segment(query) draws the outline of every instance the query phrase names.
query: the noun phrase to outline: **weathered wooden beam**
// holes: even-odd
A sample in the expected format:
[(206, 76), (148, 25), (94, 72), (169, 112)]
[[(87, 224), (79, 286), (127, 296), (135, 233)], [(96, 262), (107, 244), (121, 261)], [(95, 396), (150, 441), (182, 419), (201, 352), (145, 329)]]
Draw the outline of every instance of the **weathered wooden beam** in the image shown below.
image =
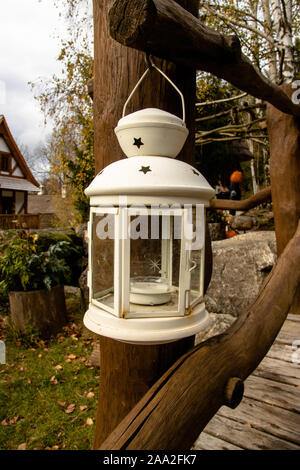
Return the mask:
[(225, 333), (211, 338), (195, 347), (178, 360), (152, 387), (135, 407), (103, 443), (101, 449), (123, 449), (130, 450), (145, 449), (190, 449), (202, 430), (222, 405), (235, 406), (240, 401), (242, 393), (242, 382), (246, 379), (258, 365), (273, 343), (288, 313), (291, 301), (300, 279), (300, 222), (297, 231), (286, 247), (272, 271), (266, 280), (257, 298), (252, 304)]
[(245, 211), (257, 206), (263, 203), (270, 202), (272, 199), (271, 191), (271, 187), (268, 187), (261, 190), (254, 195), (244, 200), (237, 201), (233, 200), (223, 199), (212, 199), (210, 202), (210, 208), (217, 209), (225, 209), (232, 210)]
[(240, 89), (260, 99), (267, 101), (285, 113), (300, 116), (300, 106), (293, 103), (283, 90), (260, 73), (251, 62), (241, 51), (240, 42), (237, 36), (229, 36), (223, 35), (207, 27), (173, 0), (116, 0), (109, 12), (110, 30), (110, 35), (121, 44), (150, 53), (156, 56), (190, 68), (190, 67), (209, 72), (220, 78), (224, 79)]
[[(267, 105), (267, 120), (270, 145), (270, 176), (272, 188), (274, 218), (277, 248), (277, 253), (280, 254), (295, 232), (300, 216), (300, 124), (299, 119), (284, 114), (273, 107), (273, 106)], [(291, 307), (291, 312), (300, 314), (300, 286), (299, 284), (293, 304)], [(292, 86), (287, 84), (282, 86), (283, 89), (290, 97), (293, 92)]]

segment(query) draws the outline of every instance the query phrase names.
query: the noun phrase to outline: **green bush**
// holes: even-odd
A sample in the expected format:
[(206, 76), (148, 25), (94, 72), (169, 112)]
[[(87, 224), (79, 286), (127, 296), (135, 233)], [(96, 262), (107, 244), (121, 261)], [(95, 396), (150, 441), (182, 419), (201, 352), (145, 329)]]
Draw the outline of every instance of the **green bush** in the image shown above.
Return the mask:
[(4, 237), (0, 246), (0, 270), (1, 274), (0, 283), (0, 290), (5, 296), (11, 291), (24, 291), (45, 289), (49, 289), (60, 284), (67, 284), (71, 281), (72, 271), (65, 259), (77, 253), (79, 249), (72, 247), (70, 242), (61, 241), (49, 246), (46, 252), (38, 250), (38, 234), (30, 235), (26, 233), (17, 234), (11, 233)]

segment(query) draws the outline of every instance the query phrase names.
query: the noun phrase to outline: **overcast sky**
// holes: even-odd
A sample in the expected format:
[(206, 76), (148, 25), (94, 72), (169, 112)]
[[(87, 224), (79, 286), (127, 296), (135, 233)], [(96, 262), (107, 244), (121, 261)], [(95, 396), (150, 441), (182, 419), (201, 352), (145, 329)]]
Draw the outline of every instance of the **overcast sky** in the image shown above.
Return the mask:
[(59, 12), (54, 6), (53, 0), (4, 0), (0, 0), (0, 114), (3, 114), (14, 137), (18, 142), (29, 147), (34, 146), (49, 133), (50, 127), (44, 128), (44, 117), (39, 107), (39, 103), (34, 99), (34, 94), (29, 85), (28, 81), (35, 81), (40, 77), (51, 78), (53, 73), (60, 74), (59, 64), (56, 60), (60, 49), (59, 35), (64, 35), (65, 29), (63, 20), (59, 18)]

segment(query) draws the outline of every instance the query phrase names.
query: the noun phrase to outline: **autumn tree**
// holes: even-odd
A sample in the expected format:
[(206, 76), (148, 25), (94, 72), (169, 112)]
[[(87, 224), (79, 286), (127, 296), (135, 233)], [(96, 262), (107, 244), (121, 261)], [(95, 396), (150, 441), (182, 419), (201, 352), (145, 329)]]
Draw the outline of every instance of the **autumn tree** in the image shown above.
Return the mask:
[[(232, 0), (228, 2), (221, 0), (213, 0), (208, 3), (200, 1), (199, 6), (199, 17), (206, 25), (227, 35), (230, 30), (239, 37), (243, 51), (262, 73), (278, 84), (292, 82), (297, 76), (297, 55), (299, 46), (296, 40), (299, 29), (299, 7), (295, 0)], [(268, 163), (269, 159), (269, 145), (265, 122), (265, 108), (264, 103), (248, 95), (243, 94), (229, 85), (206, 74), (200, 72), (198, 80), (198, 88), (200, 92), (198, 97), (197, 118), (198, 126), (197, 141), (200, 152), (203, 156), (222, 152), (220, 144), (241, 140), (247, 142), (248, 146), (254, 157), (250, 164), (253, 192), (257, 191), (259, 187), (269, 183)], [(236, 97), (240, 99), (209, 105), (205, 103), (219, 99), (221, 94), (215, 95), (216, 82), (219, 83), (219, 88), (224, 90), (224, 98)], [(202, 91), (213, 82), (211, 95)], [(223, 145), (223, 155), (229, 146)]]
[(66, 24), (67, 37), (60, 39), (61, 49), (57, 60), (60, 62), (62, 71), (60, 75), (53, 75), (50, 80), (40, 80), (31, 84), (35, 92), (35, 97), (38, 99), (46, 120), (50, 120), (54, 123), (50, 143), (48, 147), (50, 166), (50, 173), (52, 180), (56, 178), (58, 188), (62, 185), (70, 188), (69, 194), (77, 211), (77, 216), (75, 222), (85, 222), (88, 218), (88, 201), (83, 192), (94, 176), (93, 125), (92, 101), (88, 94), (88, 81), (92, 78), (93, 70), (92, 37), (92, 13), (89, 0), (65, 0), (61, 1), (55, 0), (54, 4), (60, 11)]

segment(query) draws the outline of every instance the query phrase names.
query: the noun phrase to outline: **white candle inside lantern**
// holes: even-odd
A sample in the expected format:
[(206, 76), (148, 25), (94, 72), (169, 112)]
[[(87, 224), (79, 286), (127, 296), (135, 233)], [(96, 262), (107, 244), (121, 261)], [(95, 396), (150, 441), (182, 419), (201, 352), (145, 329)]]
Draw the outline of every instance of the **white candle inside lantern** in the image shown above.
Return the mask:
[(131, 280), (130, 285), (130, 302), (133, 303), (143, 305), (157, 305), (164, 304), (170, 301), (172, 294), (175, 290), (175, 288), (169, 285), (166, 279), (162, 278), (146, 278), (135, 278)]

